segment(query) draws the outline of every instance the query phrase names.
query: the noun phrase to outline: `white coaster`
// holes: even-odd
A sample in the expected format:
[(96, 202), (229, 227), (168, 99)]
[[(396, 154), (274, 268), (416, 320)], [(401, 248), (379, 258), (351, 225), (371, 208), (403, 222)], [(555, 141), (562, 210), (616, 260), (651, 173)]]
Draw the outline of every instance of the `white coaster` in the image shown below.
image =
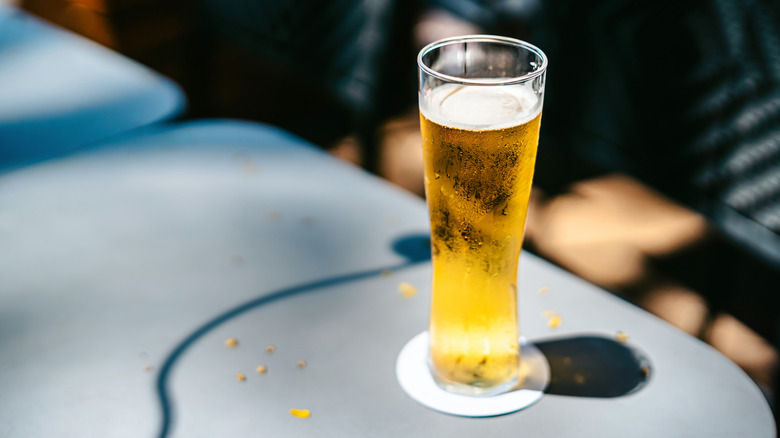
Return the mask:
[(550, 371), (548, 362), (540, 350), (533, 344), (521, 337), (521, 366), (526, 375), (518, 388), (493, 396), (467, 396), (446, 391), (437, 385), (428, 367), (429, 342), (427, 330), (412, 338), (404, 347), (398, 357), (396, 365), (396, 375), (401, 386), (407, 394), (422, 405), (443, 413), (467, 417), (486, 417), (503, 415), (523, 409), (537, 402), (541, 397), (550, 380)]

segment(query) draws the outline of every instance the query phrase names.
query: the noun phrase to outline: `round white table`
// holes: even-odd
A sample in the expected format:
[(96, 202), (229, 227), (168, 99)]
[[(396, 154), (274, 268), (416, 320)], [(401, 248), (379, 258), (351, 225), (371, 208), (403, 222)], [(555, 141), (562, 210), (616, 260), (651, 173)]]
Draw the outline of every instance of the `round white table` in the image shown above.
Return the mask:
[[(427, 209), (421, 200), (321, 152), (286, 133), (262, 125), (225, 121), (203, 121), (144, 129), (82, 153), (0, 174), (0, 436), (115, 437), (432, 437), (709, 437), (774, 437), (775, 427), (770, 410), (760, 391), (739, 368), (710, 347), (637, 308), (525, 252), (521, 258), (519, 303), (522, 335), (538, 344), (551, 363), (552, 383), (539, 403), (517, 413), (475, 420), (438, 413), (419, 405), (402, 391), (395, 378), (396, 356), (407, 341), (426, 328), (430, 274), (427, 246)], [(398, 292), (401, 281), (414, 286), (418, 293), (407, 297)], [(551, 329), (544, 311), (560, 314), (560, 325)], [(309, 410), (308, 419), (290, 415), (290, 409)], [(627, 340), (614, 337), (619, 330), (628, 335)]]

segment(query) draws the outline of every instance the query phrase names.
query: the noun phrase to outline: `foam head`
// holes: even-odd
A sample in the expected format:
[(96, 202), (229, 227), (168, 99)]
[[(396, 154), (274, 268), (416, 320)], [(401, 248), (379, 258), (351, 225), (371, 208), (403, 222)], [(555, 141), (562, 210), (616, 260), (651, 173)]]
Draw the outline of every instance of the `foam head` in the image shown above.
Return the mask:
[(420, 108), (424, 116), (430, 120), (442, 125), (464, 129), (499, 129), (524, 123), (536, 117), (541, 110), (541, 99), (530, 87), (521, 85), (487, 86), (465, 86), (457, 84), (446, 84), (425, 91), (420, 96)]

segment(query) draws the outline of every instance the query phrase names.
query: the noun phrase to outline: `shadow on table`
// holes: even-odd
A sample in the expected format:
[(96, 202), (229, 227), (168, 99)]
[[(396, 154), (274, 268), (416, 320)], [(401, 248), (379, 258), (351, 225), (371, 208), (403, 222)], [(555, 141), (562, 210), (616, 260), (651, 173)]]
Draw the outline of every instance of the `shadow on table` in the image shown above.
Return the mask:
[(405, 260), (399, 264), (310, 282), (267, 293), (259, 297), (239, 305), (215, 317), (196, 329), (176, 346), (166, 358), (161, 367), (157, 380), (157, 393), (162, 413), (162, 420), (158, 437), (164, 438), (169, 435), (173, 421), (172, 401), (168, 386), (168, 382), (171, 372), (179, 358), (197, 341), (210, 332), (224, 323), (260, 306), (293, 296), (325, 290), (329, 287), (378, 276), (389, 270), (394, 271), (405, 269), (430, 260), (430, 242), (428, 235), (413, 234), (398, 239), (392, 243), (392, 249), (398, 254), (402, 256)]
[(623, 396), (641, 389), (649, 379), (651, 374), (650, 362), (641, 352), (623, 343), (610, 338), (599, 336), (582, 336), (535, 342), (536, 346), (540, 349), (550, 363), (551, 381), (544, 393), (549, 394), (570, 396), (607, 398)]
[[(649, 362), (640, 354), (626, 345), (605, 337), (586, 336), (542, 341), (535, 343), (549, 361), (551, 372), (551, 383), (545, 392), (549, 394), (588, 397), (618, 397), (639, 389), (649, 377)], [(408, 268), (430, 260), (430, 242), (427, 235), (412, 234), (398, 239), (392, 243), (393, 250), (405, 259), (399, 264), (315, 281), (271, 292), (237, 306), (219, 315), (197, 328), (174, 348), (162, 364), (157, 380), (157, 392), (162, 414), (162, 421), (158, 437), (164, 438), (169, 435), (173, 421), (172, 401), (168, 385), (170, 374), (179, 358), (196, 342), (205, 335), (224, 323), (260, 306), (303, 293), (311, 293), (337, 285), (382, 275), (387, 270), (395, 271)]]

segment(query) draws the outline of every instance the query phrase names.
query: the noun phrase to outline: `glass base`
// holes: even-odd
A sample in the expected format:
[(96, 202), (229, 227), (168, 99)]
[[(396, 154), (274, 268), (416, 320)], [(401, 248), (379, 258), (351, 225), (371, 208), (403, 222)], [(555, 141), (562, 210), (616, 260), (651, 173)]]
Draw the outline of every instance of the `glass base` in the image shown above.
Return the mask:
[(460, 384), (437, 378), (434, 374), (432, 377), (438, 386), (446, 390), (446, 391), (473, 397), (492, 396), (507, 392), (513, 390), (521, 384), (522, 380), (519, 376), (497, 385), (489, 387), (482, 387), (474, 385), (468, 385)]
[(489, 388), (491, 394), (477, 393), (464, 394), (462, 384), (452, 388), (456, 393), (443, 388), (436, 383), (428, 366), (428, 353), (429, 347), (428, 332), (425, 331), (412, 338), (404, 347), (398, 357), (396, 365), (396, 375), (399, 383), (406, 393), (420, 404), (443, 413), (467, 417), (485, 417), (503, 415), (521, 410), (540, 400), (550, 380), (550, 369), (546, 358), (536, 346), (521, 337), (521, 368), (519, 382), (510, 382), (500, 388)]

